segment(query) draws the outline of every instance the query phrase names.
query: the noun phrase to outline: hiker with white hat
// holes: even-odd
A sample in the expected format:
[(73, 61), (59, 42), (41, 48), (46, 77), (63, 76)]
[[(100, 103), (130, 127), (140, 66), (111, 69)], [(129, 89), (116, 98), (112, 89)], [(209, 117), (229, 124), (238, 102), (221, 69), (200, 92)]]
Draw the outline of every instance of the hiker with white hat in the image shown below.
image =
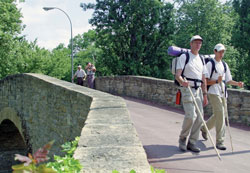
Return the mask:
[(83, 80), (85, 80), (86, 76), (86, 74), (84, 70), (82, 69), (81, 65), (77, 65), (79, 66), (76, 68), (78, 68), (72, 79), (73, 82), (74, 80), (74, 78), (77, 77), (77, 84), (83, 86)]
[[(242, 88), (245, 84), (242, 82), (237, 82), (232, 79), (231, 73), (229, 68), (227, 64), (222, 60), (224, 56), (226, 49), (224, 45), (220, 43), (215, 45), (214, 50), (215, 58), (211, 61), (206, 64), (206, 65), (208, 72), (206, 77), (207, 79), (208, 91), (208, 95), (209, 101), (211, 104), (213, 110), (213, 114), (206, 122), (206, 123), (208, 130), (212, 129), (214, 126), (216, 130), (216, 148), (220, 150), (226, 150), (226, 146), (224, 145), (225, 131), (225, 119), (226, 103), (227, 94), (226, 89), (226, 84), (237, 86)], [(206, 140), (208, 139), (206, 130), (203, 125), (201, 129), (201, 130), (203, 138)]]
[(179, 82), (182, 98), (183, 107), (185, 112), (185, 116), (179, 138), (179, 150), (184, 151), (189, 150), (193, 152), (200, 152), (200, 148), (196, 147), (196, 143), (199, 138), (199, 134), (202, 122), (202, 116), (198, 115), (193, 98), (190, 92), (189, 87), (190, 86), (192, 92), (200, 111), (203, 116), (203, 106), (207, 105), (208, 101), (206, 93), (207, 93), (207, 89), (205, 76), (207, 72), (205, 63), (203, 58), (199, 55), (199, 51), (202, 45), (203, 39), (198, 35), (196, 35), (191, 38), (190, 43), (191, 51), (188, 52), (188, 54), (182, 54), (179, 58), (176, 68), (177, 69), (175, 79)]

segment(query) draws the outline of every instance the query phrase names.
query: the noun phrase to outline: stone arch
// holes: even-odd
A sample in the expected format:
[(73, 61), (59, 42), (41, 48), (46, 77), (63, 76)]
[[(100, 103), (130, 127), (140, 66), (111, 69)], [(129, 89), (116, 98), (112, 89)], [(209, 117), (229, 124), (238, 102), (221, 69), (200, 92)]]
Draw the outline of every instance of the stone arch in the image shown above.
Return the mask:
[(20, 118), (17, 114), (17, 112), (13, 109), (9, 107), (6, 107), (0, 111), (0, 123), (1, 125), (2, 121), (7, 120), (5, 119), (12, 121), (15, 125), (19, 131), (19, 132), (25, 142), (24, 134), (23, 136), (22, 122)]
[(16, 111), (10, 108), (4, 108), (4, 109), (0, 111), (0, 171), (6, 172), (10, 172), (12, 170), (11, 166), (20, 163), (14, 160), (15, 153), (16, 154), (26, 155), (28, 151), (28, 148), (26, 143), (24, 139), (24, 136), (22, 132), (22, 124), (20, 119), (17, 115)]

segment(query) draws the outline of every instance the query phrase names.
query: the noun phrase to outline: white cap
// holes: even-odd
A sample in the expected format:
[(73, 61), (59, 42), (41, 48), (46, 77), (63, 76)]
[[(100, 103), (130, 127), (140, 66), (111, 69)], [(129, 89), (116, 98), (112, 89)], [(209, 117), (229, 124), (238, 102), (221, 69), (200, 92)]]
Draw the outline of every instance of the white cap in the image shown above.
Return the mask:
[(203, 39), (198, 35), (196, 35), (192, 37), (190, 41), (191, 42), (194, 40), (199, 40), (203, 41)]
[(81, 65), (78, 65), (79, 68), (81, 68)]
[(216, 50), (218, 52), (222, 50), (226, 50), (225, 46), (223, 44), (219, 43), (220, 44), (215, 45), (214, 50)]

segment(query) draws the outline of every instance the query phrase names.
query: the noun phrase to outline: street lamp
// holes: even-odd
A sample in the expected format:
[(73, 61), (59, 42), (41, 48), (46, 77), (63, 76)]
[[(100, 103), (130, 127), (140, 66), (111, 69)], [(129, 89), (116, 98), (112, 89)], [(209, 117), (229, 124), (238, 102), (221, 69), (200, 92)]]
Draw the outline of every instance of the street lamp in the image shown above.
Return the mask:
[[(72, 79), (74, 74), (73, 69), (73, 46), (72, 31), (72, 23), (70, 19), (70, 18), (66, 12), (59, 8), (55, 7), (43, 7), (44, 10), (47, 11), (55, 9), (57, 9), (63, 12), (67, 17), (70, 23), (71, 33), (71, 68), (72, 74), (71, 79)], [(72, 82), (73, 84), (73, 79)]]

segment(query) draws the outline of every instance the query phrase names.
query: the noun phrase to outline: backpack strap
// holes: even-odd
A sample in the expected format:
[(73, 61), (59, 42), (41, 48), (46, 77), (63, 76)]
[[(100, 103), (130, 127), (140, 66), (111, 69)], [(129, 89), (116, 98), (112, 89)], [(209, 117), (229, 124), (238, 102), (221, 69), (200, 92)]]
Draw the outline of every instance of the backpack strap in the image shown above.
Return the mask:
[(202, 63), (204, 67), (205, 61), (203, 56), (199, 54), (199, 56), (202, 62)]
[(186, 65), (189, 61), (190, 57), (188, 52), (185, 52), (186, 58), (185, 65), (184, 63), (184, 68), (183, 68), (181, 76), (185, 76), (183, 75), (184, 73), (185, 67)]
[(222, 61), (224, 68), (224, 73), (226, 73), (227, 69), (227, 67), (225, 61), (222, 60)]
[[(193, 88), (197, 89), (198, 88), (200, 87), (197, 85), (197, 82), (203, 83), (203, 81), (198, 79), (186, 78), (187, 80), (192, 81), (193, 81), (195, 86)], [(185, 63), (181, 76), (184, 77), (183, 72), (184, 74), (185, 67), (188, 62), (189, 62), (190, 56), (188, 52), (186, 52), (185, 55), (186, 55), (186, 59)], [(203, 57), (199, 55), (199, 56), (201, 60), (203, 65), (205, 64), (204, 61)]]
[[(211, 62), (212, 66), (211, 74), (210, 75), (210, 79), (211, 79), (214, 72), (214, 71), (217, 72), (216, 67), (215, 69), (215, 64), (214, 59), (210, 59), (209, 61)], [(226, 63), (223, 61), (222, 61), (224, 68), (224, 73), (226, 73), (227, 69)], [(226, 97), (227, 87), (225, 81), (223, 81), (225, 84), (225, 95)], [(207, 89), (208, 91), (211, 85), (207, 85)]]
[(210, 80), (212, 76), (214, 72), (215, 71), (216, 71), (215, 67), (215, 63), (213, 59), (210, 60), (210, 61), (212, 65), (212, 71), (211, 69)]
[[(214, 59), (211, 59), (210, 61), (212, 65), (212, 71), (211, 69), (210, 79), (211, 79), (214, 72), (214, 71), (217, 72), (216, 67), (215, 69), (215, 64)], [(227, 69), (226, 63), (223, 61), (222, 61), (224, 68), (224, 73), (226, 73)]]

